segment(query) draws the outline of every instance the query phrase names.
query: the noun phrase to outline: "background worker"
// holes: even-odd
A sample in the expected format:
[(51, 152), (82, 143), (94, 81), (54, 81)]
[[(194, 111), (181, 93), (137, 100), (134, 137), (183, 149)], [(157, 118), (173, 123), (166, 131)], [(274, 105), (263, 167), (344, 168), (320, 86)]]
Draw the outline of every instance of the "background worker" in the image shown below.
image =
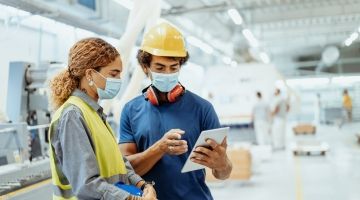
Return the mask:
[(274, 95), (274, 97), (272, 105), (272, 128), (271, 132), (273, 148), (275, 150), (281, 150), (285, 149), (286, 129), (286, 118), (289, 107), (286, 100), (281, 96), (281, 92), (280, 89), (276, 89)]
[(349, 94), (347, 89), (346, 88), (343, 92), (343, 107), (346, 112), (346, 116), (348, 121), (352, 121), (352, 100)]
[(258, 101), (256, 103), (253, 109), (252, 120), (253, 120), (254, 128), (256, 134), (257, 144), (260, 145), (267, 145), (271, 143), (270, 136), (270, 127), (271, 113), (269, 105), (263, 100), (261, 92), (257, 92), (256, 95)]

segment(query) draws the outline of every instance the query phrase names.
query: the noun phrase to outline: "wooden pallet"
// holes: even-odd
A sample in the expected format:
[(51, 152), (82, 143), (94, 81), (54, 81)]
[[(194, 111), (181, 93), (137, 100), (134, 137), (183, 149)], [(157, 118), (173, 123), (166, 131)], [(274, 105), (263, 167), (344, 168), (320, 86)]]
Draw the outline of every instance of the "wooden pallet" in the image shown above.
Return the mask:
[(310, 156), (313, 155), (318, 155), (325, 156), (329, 149), (329, 148), (328, 144), (324, 142), (312, 141), (305, 141), (307, 142), (301, 141), (303, 142), (296, 142), (292, 149), (292, 151), (295, 156), (304, 155)]

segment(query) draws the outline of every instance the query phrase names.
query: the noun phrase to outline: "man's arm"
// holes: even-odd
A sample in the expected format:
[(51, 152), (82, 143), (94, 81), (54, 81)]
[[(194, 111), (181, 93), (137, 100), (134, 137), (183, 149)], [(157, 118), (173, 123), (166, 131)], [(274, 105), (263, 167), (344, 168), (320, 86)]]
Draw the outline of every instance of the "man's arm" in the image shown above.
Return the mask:
[(120, 149), (123, 154), (130, 162), (136, 173), (141, 176), (145, 174), (152, 169), (155, 164), (166, 154), (175, 155), (179, 155), (187, 152), (188, 148), (186, 140), (181, 140), (181, 135), (184, 134), (184, 131), (177, 129), (172, 129), (164, 135), (162, 139), (157, 142), (144, 151), (142, 152), (138, 152), (137, 147), (135, 143), (123, 143), (119, 144)]
[(137, 152), (137, 148), (135, 143), (122, 143), (124, 144), (119, 144), (120, 150), (121, 150), (123, 154), (130, 162), (135, 171), (138, 175), (142, 176), (148, 172), (164, 155), (165, 153), (161, 151), (157, 144), (155, 144), (143, 152), (139, 153)]
[(274, 116), (278, 113), (280, 109), (278, 105), (277, 105), (273, 111), (272, 114), (272, 116)]

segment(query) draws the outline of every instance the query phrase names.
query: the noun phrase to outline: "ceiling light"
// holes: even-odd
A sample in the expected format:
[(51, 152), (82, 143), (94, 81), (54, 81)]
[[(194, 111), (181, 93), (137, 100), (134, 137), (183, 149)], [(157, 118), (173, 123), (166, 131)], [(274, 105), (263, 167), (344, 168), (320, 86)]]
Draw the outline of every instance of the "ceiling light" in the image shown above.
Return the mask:
[(214, 51), (214, 49), (209, 45), (197, 38), (193, 36), (190, 36), (186, 38), (188, 42), (192, 45), (197, 47), (204, 51), (204, 52), (208, 54), (212, 54)]
[(335, 84), (344, 85), (349, 85), (353, 84), (358, 83), (360, 82), (360, 76), (337, 76), (339, 77), (334, 77), (331, 79), (331, 83)]
[(134, 5), (133, 1), (129, 0), (114, 0), (112, 1), (116, 2), (122, 6), (130, 10), (134, 7)]
[(351, 38), (347, 38), (349, 39), (346, 39), (344, 43), (346, 47), (347, 46), (350, 46), (351, 45), (353, 41), (352, 42)]
[(301, 87), (305, 88), (307, 87), (312, 88), (316, 85), (317, 86), (325, 86), (329, 84), (330, 82), (330, 78), (323, 77), (325, 78), (303, 78), (287, 79), (286, 82), (289, 86), (294, 87)]
[(236, 25), (241, 25), (243, 22), (243, 20), (241, 16), (237, 10), (233, 8), (228, 10), (228, 14), (232, 20)]
[(250, 46), (254, 47), (258, 47), (259, 45), (259, 44), (258, 40), (257, 40), (249, 29), (244, 29), (242, 32), (244, 36), (248, 41), (250, 45)]
[(354, 41), (355, 40), (359, 37), (359, 33), (357, 32), (355, 32), (350, 35), (350, 39)]
[(270, 59), (268, 55), (264, 52), (261, 52), (260, 54), (260, 58), (265, 64), (269, 64), (270, 63)]

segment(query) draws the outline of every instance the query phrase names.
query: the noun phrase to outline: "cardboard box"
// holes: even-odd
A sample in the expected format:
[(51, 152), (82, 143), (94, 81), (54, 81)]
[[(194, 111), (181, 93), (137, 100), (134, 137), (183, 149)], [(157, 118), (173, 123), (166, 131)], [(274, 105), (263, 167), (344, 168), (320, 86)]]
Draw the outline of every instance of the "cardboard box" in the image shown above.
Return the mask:
[(299, 134), (315, 134), (316, 132), (316, 127), (314, 125), (310, 124), (299, 124), (293, 127), (293, 131), (296, 135)]
[[(229, 158), (232, 163), (233, 167), (229, 180), (249, 180), (251, 176), (251, 167), (252, 169), (251, 160), (251, 156), (249, 150), (241, 149), (228, 149), (227, 153)], [(207, 168), (206, 169), (206, 180), (212, 182), (210, 181), (214, 181), (218, 180), (212, 175), (212, 173), (211, 169)]]

